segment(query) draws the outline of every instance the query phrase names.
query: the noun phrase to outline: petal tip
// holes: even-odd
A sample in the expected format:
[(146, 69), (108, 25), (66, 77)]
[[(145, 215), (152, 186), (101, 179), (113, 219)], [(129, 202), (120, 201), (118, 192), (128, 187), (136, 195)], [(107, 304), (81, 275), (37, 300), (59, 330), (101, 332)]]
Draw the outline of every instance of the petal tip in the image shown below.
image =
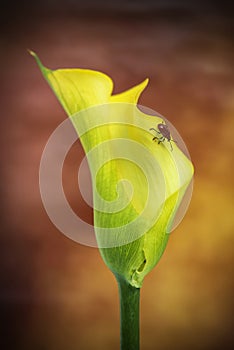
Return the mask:
[(30, 49), (27, 49), (28, 53), (34, 57), (36, 57), (37, 56), (35, 52)]
[(41, 71), (45, 77), (45, 79), (47, 74), (50, 70), (43, 65), (37, 54), (33, 51), (29, 49), (27, 49), (27, 50), (32, 57), (36, 60), (36, 62), (38, 65)]

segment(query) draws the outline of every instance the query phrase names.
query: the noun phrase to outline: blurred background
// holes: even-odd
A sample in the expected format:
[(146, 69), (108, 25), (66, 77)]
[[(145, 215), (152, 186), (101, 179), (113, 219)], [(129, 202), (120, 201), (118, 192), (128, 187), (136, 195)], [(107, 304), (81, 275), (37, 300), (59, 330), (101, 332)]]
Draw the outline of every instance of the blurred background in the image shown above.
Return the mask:
[[(30, 48), (37, 52), (45, 65), (51, 68), (66, 67), (79, 67), (99, 70), (111, 75), (115, 84), (115, 92), (120, 92), (149, 77), (150, 83), (139, 102), (159, 112), (173, 123), (187, 143), (196, 170), (193, 198), (186, 217), (170, 238), (167, 249), (158, 265), (146, 278), (141, 293), (141, 350), (194, 349), (232, 349), (234, 344), (233, 335), (233, 242), (233, 155), (234, 73), (233, 68), (234, 50), (232, 41), (234, 32), (232, 7), (230, 2), (169, 0), (163, 1), (107, 1), (43, 0), (35, 3), (24, 0), (19, 2), (9, 1), (1, 4), (0, 32), (1, 102), (1, 168), (0, 305), (0, 349), (68, 350), (119, 349), (119, 312), (117, 286), (113, 276), (104, 264), (97, 249), (80, 245), (63, 236), (51, 223), (41, 203), (38, 181), (38, 171), (41, 154), (49, 136), (66, 116), (26, 49)], [(78, 142), (72, 148), (66, 160), (64, 172), (64, 187), (71, 203), (88, 221), (92, 222), (92, 211), (82, 202), (77, 186), (77, 169), (84, 153)]]

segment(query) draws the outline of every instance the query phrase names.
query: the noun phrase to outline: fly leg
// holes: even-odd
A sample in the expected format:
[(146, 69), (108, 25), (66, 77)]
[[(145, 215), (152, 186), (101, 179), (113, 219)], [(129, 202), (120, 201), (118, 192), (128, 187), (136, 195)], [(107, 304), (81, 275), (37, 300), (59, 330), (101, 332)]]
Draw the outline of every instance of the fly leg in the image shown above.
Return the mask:
[(158, 138), (158, 144), (159, 144), (165, 141), (165, 137), (161, 136), (162, 137)]
[(162, 136), (161, 132), (160, 132), (154, 128), (150, 128), (149, 130), (154, 130), (159, 136), (160, 134), (160, 137), (156, 136), (152, 138), (154, 139), (151, 140), (156, 141), (157, 140), (159, 145), (160, 142), (162, 142), (166, 139)]
[(170, 144), (171, 150), (172, 152), (173, 150), (173, 148), (171, 142), (177, 143), (177, 141), (173, 140), (168, 140)]

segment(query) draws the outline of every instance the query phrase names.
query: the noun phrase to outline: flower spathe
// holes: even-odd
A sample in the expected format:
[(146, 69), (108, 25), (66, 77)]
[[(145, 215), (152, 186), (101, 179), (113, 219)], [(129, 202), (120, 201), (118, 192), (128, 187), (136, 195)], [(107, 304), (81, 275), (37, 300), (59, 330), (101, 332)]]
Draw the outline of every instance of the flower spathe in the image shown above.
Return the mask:
[[(113, 81), (106, 75), (97, 71), (82, 69), (65, 69), (51, 70), (43, 66), (36, 54), (30, 51), (35, 58), (44, 76), (68, 115), (71, 119), (80, 139), (89, 161), (93, 186), (94, 218), (94, 226), (101, 255), (107, 265), (117, 277), (121, 277), (134, 287), (140, 288), (144, 278), (159, 260), (166, 246), (169, 236), (168, 231), (180, 203), (193, 175), (193, 167), (191, 162), (180, 150), (177, 146), (173, 144), (173, 152), (163, 145), (152, 142), (152, 136), (149, 131), (151, 127), (161, 122), (161, 118), (148, 115), (137, 109), (137, 103), (140, 95), (148, 83), (148, 78), (140, 84), (120, 94), (112, 95), (113, 87)], [(123, 201), (118, 197), (124, 197)], [(129, 182), (132, 186), (130, 191)]]

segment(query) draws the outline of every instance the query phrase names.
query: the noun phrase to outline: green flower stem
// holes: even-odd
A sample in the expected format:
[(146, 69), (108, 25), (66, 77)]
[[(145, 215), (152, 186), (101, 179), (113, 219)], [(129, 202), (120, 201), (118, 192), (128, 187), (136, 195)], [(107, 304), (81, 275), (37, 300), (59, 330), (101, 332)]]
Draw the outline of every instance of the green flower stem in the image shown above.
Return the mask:
[(127, 283), (124, 279), (117, 275), (117, 280), (119, 289), (120, 307), (120, 321), (121, 343), (121, 350), (139, 350), (139, 310), (140, 292), (140, 288), (136, 288)]

